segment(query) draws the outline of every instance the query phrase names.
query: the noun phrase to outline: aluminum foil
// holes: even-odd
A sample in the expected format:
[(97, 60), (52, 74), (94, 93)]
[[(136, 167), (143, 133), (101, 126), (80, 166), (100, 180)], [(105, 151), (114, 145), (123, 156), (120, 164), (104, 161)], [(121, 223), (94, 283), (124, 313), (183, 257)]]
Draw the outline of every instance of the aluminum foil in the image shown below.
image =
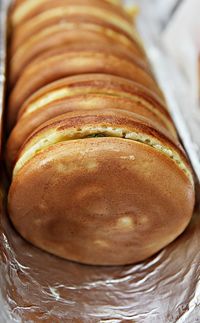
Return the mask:
[[(6, 211), (6, 182), (3, 169), (1, 173), (0, 236), (0, 322), (48, 322), (52, 323), (73, 322), (107, 322), (116, 323), (120, 322), (157, 323), (191, 323), (200, 322), (200, 219), (198, 202), (192, 221), (184, 233), (175, 241), (156, 255), (146, 261), (133, 266), (113, 267), (98, 267), (82, 265), (57, 258), (39, 250), (23, 240), (15, 231), (9, 221)], [(184, 75), (164, 49), (162, 42), (162, 31), (168, 22), (174, 1), (152, 0), (138, 0), (141, 7), (141, 13), (138, 24), (145, 43), (149, 57), (168, 100), (171, 112), (182, 140), (190, 158), (197, 176), (197, 202), (199, 193), (200, 163), (199, 152), (200, 144), (197, 130), (200, 124), (195, 113), (190, 113), (188, 118), (188, 102), (191, 107), (190, 89)], [(0, 44), (0, 100), (1, 106), (4, 100), (3, 94), (5, 77), (5, 50), (4, 43), (5, 39), (6, 11), (7, 2), (1, 0), (0, 21), (1, 25)], [(192, 106), (189, 111), (197, 111)]]

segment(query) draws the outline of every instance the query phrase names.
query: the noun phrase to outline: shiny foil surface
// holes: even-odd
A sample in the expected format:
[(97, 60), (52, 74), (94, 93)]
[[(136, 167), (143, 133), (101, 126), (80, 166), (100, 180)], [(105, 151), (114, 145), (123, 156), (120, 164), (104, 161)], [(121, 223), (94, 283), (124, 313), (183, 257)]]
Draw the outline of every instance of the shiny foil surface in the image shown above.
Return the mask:
[[(116, 323), (120, 322), (157, 323), (191, 323), (200, 322), (200, 210), (198, 205), (199, 193), (199, 186), (198, 182), (200, 165), (199, 152), (200, 147), (197, 121), (191, 112), (190, 119), (186, 118), (190, 92), (181, 72), (163, 49), (159, 37), (164, 20), (166, 24), (169, 11), (163, 9), (161, 14), (158, 3), (162, 4), (164, 0), (140, 0), (141, 12), (138, 22), (140, 31), (146, 45), (149, 56), (159, 80), (168, 100), (171, 111), (181, 138), (189, 155), (196, 174), (197, 202), (195, 213), (189, 226), (183, 234), (166, 248), (153, 257), (144, 262), (133, 266), (113, 267), (102, 267), (88, 266), (66, 261), (41, 251), (25, 241), (16, 233), (11, 224), (6, 213), (6, 178), (2, 167), (1, 177), (0, 234), (0, 322), (47, 322), (51, 323), (76, 322), (105, 322)], [(0, 69), (0, 102), (3, 109), (5, 78), (5, 49), (6, 9), (8, 2), (1, 0)], [(149, 3), (156, 4), (153, 10)], [(170, 5), (171, 1), (166, 1)], [(129, 0), (129, 4), (134, 2)]]

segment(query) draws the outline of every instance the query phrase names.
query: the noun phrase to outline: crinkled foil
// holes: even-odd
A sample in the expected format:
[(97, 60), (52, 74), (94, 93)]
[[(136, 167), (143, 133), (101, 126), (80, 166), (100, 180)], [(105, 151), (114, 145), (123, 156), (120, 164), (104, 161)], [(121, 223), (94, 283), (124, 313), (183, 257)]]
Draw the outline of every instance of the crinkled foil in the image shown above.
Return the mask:
[[(199, 208), (197, 207), (190, 225), (178, 239), (156, 255), (146, 261), (133, 266), (113, 267), (97, 267), (82, 265), (60, 259), (39, 250), (23, 240), (12, 227), (5, 210), (5, 183), (2, 172), (1, 178), (0, 233), (0, 322), (48, 322), (52, 323), (75, 322), (107, 322), (116, 323), (120, 322), (157, 323), (191, 323), (200, 322), (200, 223)], [(142, 12), (139, 21), (139, 28), (146, 44), (149, 57), (153, 64), (157, 76), (163, 88), (170, 105), (171, 112), (198, 178), (200, 166), (199, 157), (200, 140), (197, 130), (200, 125), (192, 113), (188, 116), (188, 103), (190, 103), (190, 91), (184, 77), (164, 51), (159, 37), (163, 24), (168, 18), (169, 10), (165, 10), (160, 14), (161, 3), (172, 4), (172, 0), (168, 1), (159, 0), (139, 0)], [(4, 48), (6, 17), (6, 3), (1, 0), (1, 6), (0, 65), (0, 100), (1, 106), (3, 102), (5, 46)], [(198, 179), (197, 181), (197, 197), (198, 195)]]

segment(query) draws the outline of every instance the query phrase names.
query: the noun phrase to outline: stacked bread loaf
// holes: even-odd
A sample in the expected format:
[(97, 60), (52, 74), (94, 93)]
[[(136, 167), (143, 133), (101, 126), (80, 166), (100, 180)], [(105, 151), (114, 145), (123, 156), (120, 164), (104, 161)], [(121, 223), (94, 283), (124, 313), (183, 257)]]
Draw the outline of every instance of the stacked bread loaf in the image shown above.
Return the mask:
[(116, 0), (17, 0), (10, 11), (12, 35), (9, 48), (10, 52), (9, 79), (10, 92), (7, 122), (10, 133), (7, 143), (6, 156), (8, 168), (13, 175), (8, 198), (8, 210), (14, 226), (25, 239), (44, 250), (67, 259), (89, 264), (109, 265), (128, 264), (143, 260), (161, 249), (183, 232), (191, 218), (194, 204), (194, 186), (192, 172), (185, 153), (179, 142), (173, 122), (170, 116), (162, 93), (153, 75), (131, 17)]

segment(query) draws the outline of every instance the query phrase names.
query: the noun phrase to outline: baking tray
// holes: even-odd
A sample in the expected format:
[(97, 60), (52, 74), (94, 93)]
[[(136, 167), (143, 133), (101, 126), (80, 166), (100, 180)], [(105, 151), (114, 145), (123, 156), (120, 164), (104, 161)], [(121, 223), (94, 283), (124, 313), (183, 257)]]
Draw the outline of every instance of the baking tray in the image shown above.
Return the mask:
[[(193, 218), (189, 226), (183, 234), (166, 248), (146, 261), (133, 266), (99, 267), (82, 265), (60, 259), (41, 251), (22, 239), (15, 231), (9, 221), (6, 211), (6, 179), (2, 166), (1, 170), (0, 217), (0, 323), (15, 322), (105, 322), (170, 323), (181, 322), (191, 323), (200, 322), (200, 254), (199, 250), (200, 242), (200, 210), (197, 202)], [(189, 90), (185, 87), (184, 77), (164, 51), (158, 37), (159, 15), (155, 6), (154, 11), (149, 10), (150, 4), (158, 4), (159, 0), (139, 0), (142, 11), (139, 21), (139, 28), (145, 42), (149, 58), (152, 62), (155, 72), (166, 95), (173, 118), (196, 173), (197, 201), (198, 197), (200, 168), (199, 147), (196, 121), (191, 115), (189, 121), (185, 117), (185, 112), (189, 98)], [(6, 31), (6, 21), (8, 2), (1, 0), (0, 35), (0, 88), (1, 122), (2, 118), (3, 106), (6, 110), (4, 93), (5, 89)]]

